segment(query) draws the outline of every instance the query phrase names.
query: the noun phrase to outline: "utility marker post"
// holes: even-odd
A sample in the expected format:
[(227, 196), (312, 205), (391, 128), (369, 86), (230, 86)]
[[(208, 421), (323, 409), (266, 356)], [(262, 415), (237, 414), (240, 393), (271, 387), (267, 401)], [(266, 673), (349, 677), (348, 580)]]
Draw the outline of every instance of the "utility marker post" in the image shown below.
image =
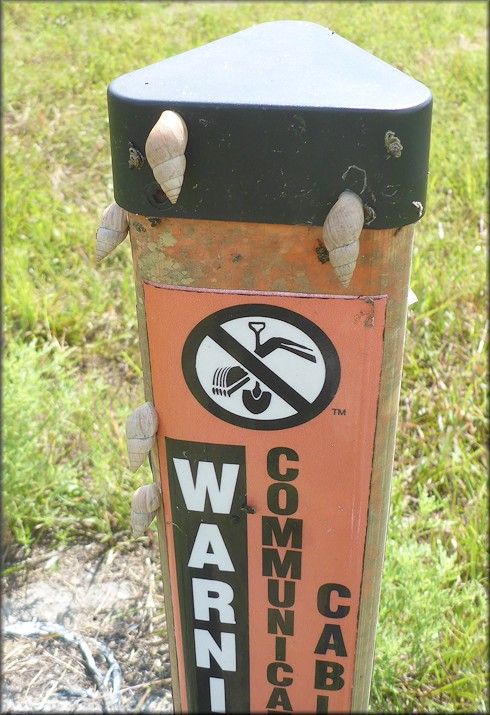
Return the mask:
[(113, 80), (108, 93), (115, 202), (104, 214), (96, 243), (99, 261), (130, 233), (146, 403), (133, 412), (127, 423), (129, 463), (135, 471), (150, 454), (154, 484), (141, 486), (133, 500), (134, 535), (141, 535), (157, 515), (176, 712), (364, 712), (368, 706), (390, 494), (414, 227), (425, 211), (432, 98), (426, 87), (323, 27), (311, 23), (283, 21), (260, 25)]

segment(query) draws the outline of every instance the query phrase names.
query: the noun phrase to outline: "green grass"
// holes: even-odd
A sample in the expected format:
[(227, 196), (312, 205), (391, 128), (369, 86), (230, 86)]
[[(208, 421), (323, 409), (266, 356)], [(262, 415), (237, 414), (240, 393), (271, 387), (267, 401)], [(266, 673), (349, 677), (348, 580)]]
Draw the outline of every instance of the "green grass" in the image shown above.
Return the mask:
[(133, 476), (125, 465), (124, 432), (121, 428), (121, 417), (127, 409), (128, 391), (125, 381), (131, 382), (133, 369), (120, 367), (113, 381), (95, 363), (85, 366), (81, 365), (76, 350), (51, 340), (40, 347), (33, 341), (7, 347), (4, 376), (4, 477), (5, 509), (10, 536), (25, 546), (49, 537), (63, 543), (75, 539), (96, 538), (102, 542), (113, 541), (116, 533), (127, 530), (128, 504), (128, 491), (136, 489), (144, 475)]
[(128, 470), (123, 437), (125, 417), (143, 398), (130, 249), (126, 242), (97, 268), (94, 263), (94, 234), (102, 209), (113, 200), (106, 100), (107, 84), (117, 76), (261, 22), (278, 19), (300, 19), (321, 23), (427, 85), (435, 96), (427, 213), (417, 231), (411, 284), (419, 299), (409, 312), (390, 522), (382, 593), (371, 706), (372, 712), (486, 712), (487, 630), (487, 282), (487, 129), (486, 4), (478, 2), (247, 3), (3, 2), (4, 155), (3, 335), (4, 343), (3, 403), (4, 539), (31, 549), (43, 541), (57, 542), (83, 538), (114, 544), (127, 542), (131, 492), (150, 477), (147, 465), (134, 476)]

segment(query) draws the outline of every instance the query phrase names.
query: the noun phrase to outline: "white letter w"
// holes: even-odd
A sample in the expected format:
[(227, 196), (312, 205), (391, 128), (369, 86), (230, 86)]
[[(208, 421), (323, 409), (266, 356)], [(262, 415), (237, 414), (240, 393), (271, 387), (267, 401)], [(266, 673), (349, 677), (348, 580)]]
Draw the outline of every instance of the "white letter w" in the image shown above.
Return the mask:
[(240, 465), (224, 463), (222, 467), (221, 478), (219, 485), (215, 468), (213, 462), (198, 462), (196, 482), (194, 485), (190, 463), (187, 459), (173, 458), (174, 465), (185, 502), (188, 510), (203, 512), (205, 508), (206, 494), (209, 494), (212, 512), (221, 514), (230, 513), (234, 493)]

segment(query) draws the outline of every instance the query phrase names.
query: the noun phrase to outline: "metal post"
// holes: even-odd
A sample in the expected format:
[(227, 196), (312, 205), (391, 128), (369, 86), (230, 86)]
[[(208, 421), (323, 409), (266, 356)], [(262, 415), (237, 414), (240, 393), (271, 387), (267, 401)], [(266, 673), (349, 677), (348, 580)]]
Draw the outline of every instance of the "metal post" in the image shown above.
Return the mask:
[(260, 25), (113, 80), (108, 91), (115, 202), (105, 213), (97, 236), (99, 261), (130, 231), (146, 403), (131, 415), (127, 424), (128, 450), (133, 470), (150, 454), (154, 483), (138, 490), (133, 501), (135, 533), (140, 535), (157, 514), (170, 647), (175, 710), (186, 712), (343, 712), (367, 710), (368, 704), (390, 492), (414, 227), (425, 211), (432, 97), (424, 86), (323, 27), (310, 23), (283, 21)]

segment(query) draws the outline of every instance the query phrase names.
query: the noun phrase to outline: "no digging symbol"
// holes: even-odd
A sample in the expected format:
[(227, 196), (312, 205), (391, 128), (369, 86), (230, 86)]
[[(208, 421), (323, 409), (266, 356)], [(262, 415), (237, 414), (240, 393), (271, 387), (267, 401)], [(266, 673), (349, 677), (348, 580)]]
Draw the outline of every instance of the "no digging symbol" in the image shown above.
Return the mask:
[(192, 330), (185, 343), (182, 355), (183, 374), (189, 388), (198, 401), (210, 412), (219, 418), (237, 426), (258, 430), (277, 430), (303, 424), (321, 413), (333, 399), (340, 381), (340, 364), (337, 352), (331, 341), (319, 327), (300, 314), (280, 307), (258, 304), (244, 304), (217, 311), (203, 320)]

